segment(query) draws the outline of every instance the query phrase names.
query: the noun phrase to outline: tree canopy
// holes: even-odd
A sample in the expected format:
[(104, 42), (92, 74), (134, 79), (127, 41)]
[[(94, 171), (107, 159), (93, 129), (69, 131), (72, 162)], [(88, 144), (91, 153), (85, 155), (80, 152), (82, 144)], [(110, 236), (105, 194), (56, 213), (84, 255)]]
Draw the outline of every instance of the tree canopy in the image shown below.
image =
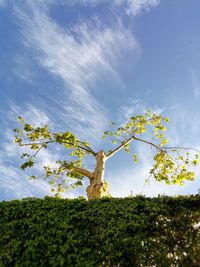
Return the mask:
[[(131, 116), (123, 125), (119, 125), (115, 122), (110, 122), (108, 130), (104, 132), (102, 138), (111, 142), (114, 148), (108, 151), (102, 150), (96, 151), (90, 146), (88, 141), (80, 140), (75, 134), (70, 131), (60, 132), (54, 132), (49, 129), (48, 125), (34, 127), (26, 122), (22, 117), (17, 117), (21, 127), (14, 129), (15, 137), (14, 142), (21, 147), (27, 147), (26, 152), (22, 153), (22, 157), (25, 161), (21, 164), (21, 169), (25, 170), (27, 168), (33, 167), (37, 156), (41, 151), (47, 149), (53, 144), (61, 145), (66, 151), (66, 157), (57, 160), (53, 167), (50, 165), (43, 166), (44, 170), (44, 176), (53, 187), (52, 190), (58, 195), (70, 187), (82, 186), (82, 182), (85, 177), (89, 178), (90, 185), (87, 189), (88, 194), (88, 198), (102, 197), (108, 194), (108, 186), (104, 179), (105, 162), (112, 157), (122, 149), (128, 153), (132, 158), (134, 163), (138, 163), (138, 154), (132, 152), (131, 144), (137, 143), (144, 143), (154, 149), (154, 162), (149, 174), (157, 181), (163, 181), (167, 184), (178, 184), (182, 185), (187, 180), (192, 181), (196, 177), (192, 168), (198, 164), (198, 150), (191, 148), (168, 146), (168, 141), (165, 136), (166, 126), (169, 121), (169, 119), (148, 109), (143, 115), (139, 115)], [(92, 171), (86, 168), (85, 163), (86, 156), (94, 157), (96, 161), (96, 168)], [(37, 179), (36, 175), (32, 175), (30, 179)]]

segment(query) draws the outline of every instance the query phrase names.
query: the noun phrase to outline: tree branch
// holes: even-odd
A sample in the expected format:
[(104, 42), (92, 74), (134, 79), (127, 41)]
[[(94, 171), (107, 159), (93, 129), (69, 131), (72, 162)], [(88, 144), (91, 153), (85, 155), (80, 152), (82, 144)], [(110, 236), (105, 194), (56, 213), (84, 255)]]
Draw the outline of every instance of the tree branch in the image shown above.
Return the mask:
[(131, 137), (124, 142), (122, 142), (122, 144), (118, 146), (118, 147), (111, 151), (106, 155), (107, 159), (111, 157), (119, 151), (128, 144), (135, 139), (133, 135), (132, 137)]
[[(40, 145), (51, 143), (56, 142), (56, 140), (52, 140), (50, 141), (37, 142), (25, 143), (21, 145), (24, 146), (29, 146), (34, 145), (38, 145), (42, 146)], [(87, 152), (93, 154), (95, 157), (96, 153), (89, 147), (88, 148), (78, 145), (76, 147), (86, 151)], [(74, 143), (68, 142), (63, 141), (63, 144), (66, 144), (64, 143), (74, 146)]]
[(79, 141), (79, 143), (83, 145), (87, 148), (88, 148), (88, 152), (89, 150), (94, 156), (98, 153), (94, 152), (94, 150), (88, 145), (84, 144), (84, 142)]
[(157, 149), (158, 149), (163, 152), (163, 149), (162, 149), (157, 145), (149, 141), (138, 138), (134, 136), (133, 135), (133, 139), (139, 141), (143, 142), (152, 146), (156, 148)]
[[(79, 145), (75, 146), (75, 144), (70, 142), (63, 141), (63, 144), (65, 144), (65, 143), (76, 147), (86, 151), (87, 152), (93, 154), (95, 157), (96, 153), (89, 147), (87, 148)], [(81, 143), (80, 141), (79, 143)]]
[(186, 147), (163, 147), (163, 150), (167, 149), (171, 149), (182, 150), (192, 150), (197, 152), (200, 153), (200, 150), (194, 148)]
[[(84, 146), (82, 146), (78, 145), (77, 147), (86, 151), (93, 154), (95, 157), (96, 154), (89, 145), (84, 144), (84, 142), (83, 142), (79, 140), (78, 139), (78, 143), (82, 145)], [(75, 144), (70, 142), (64, 141), (62, 142), (70, 145), (74, 145)], [(57, 134), (58, 133), (51, 133), (51, 135), (55, 138)]]
[(63, 165), (67, 169), (73, 168), (73, 170), (80, 174), (82, 174), (84, 176), (88, 177), (90, 179), (94, 178), (93, 177), (93, 173), (90, 172), (84, 169), (74, 166), (73, 167), (68, 163), (65, 162)]
[(51, 141), (37, 142), (25, 143), (20, 146), (26, 146), (37, 145), (41, 145), (51, 143), (56, 141), (52, 140)]
[(152, 146), (161, 151), (165, 150), (163, 149), (162, 149), (157, 145), (149, 141), (138, 138), (134, 136), (132, 136), (128, 139), (126, 139), (128, 140), (124, 142), (119, 146), (110, 152), (108, 153), (107, 158), (108, 158), (114, 155), (115, 154), (125, 146), (131, 142), (131, 141), (136, 140), (142, 142), (143, 142)]
[(36, 156), (43, 147), (41, 144), (40, 149), (39, 147), (35, 153), (34, 153), (33, 157), (37, 157)]

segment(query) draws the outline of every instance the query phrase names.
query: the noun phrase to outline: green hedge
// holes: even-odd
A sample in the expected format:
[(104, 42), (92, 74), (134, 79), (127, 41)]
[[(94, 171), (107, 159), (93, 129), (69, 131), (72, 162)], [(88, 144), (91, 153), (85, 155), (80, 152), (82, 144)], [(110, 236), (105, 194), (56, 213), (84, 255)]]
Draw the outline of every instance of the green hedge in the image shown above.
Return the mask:
[(43, 199), (31, 198), (6, 202), (0, 202), (0, 266), (36, 267), (49, 266), (78, 266), (82, 267), (99, 266), (126, 266), (130, 267), (145, 266), (159, 266), (163, 267), (176, 266), (190, 266), (190, 263), (200, 262), (200, 227), (195, 226), (200, 220), (200, 196), (146, 198), (139, 195), (139, 197), (121, 199), (117, 198), (107, 198), (88, 201), (81, 199), (70, 200), (66, 199), (58, 199), (47, 197)]

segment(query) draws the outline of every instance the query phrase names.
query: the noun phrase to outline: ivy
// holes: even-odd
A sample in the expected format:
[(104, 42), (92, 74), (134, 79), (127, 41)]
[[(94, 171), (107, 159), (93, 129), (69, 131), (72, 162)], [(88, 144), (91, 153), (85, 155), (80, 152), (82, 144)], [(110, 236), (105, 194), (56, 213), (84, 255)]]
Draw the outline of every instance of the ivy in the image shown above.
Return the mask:
[(47, 197), (43, 199), (30, 198), (26, 199), (0, 202), (0, 266), (4, 267), (11, 266), (55, 266), (98, 267), (109, 266), (160, 267), (190, 266), (191, 263), (200, 262), (200, 196), (190, 196), (147, 198), (143, 196), (137, 196), (123, 199), (117, 198), (105, 198), (87, 201), (82, 198), (72, 200)]

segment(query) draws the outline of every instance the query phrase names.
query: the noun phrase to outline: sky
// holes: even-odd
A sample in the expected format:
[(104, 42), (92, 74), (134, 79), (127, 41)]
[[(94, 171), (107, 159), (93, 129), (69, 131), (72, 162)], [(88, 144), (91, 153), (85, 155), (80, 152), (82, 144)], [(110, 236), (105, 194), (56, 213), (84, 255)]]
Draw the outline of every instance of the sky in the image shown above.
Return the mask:
[[(69, 130), (78, 135), (80, 139), (87, 140), (95, 150), (108, 149), (108, 144), (101, 139), (102, 134), (107, 128), (109, 121), (113, 120), (121, 122), (126, 121), (131, 115), (140, 114), (149, 108), (170, 118), (170, 122), (168, 126), (167, 135), (171, 145), (200, 148), (200, 15), (199, 17), (200, 1), (196, 0), (184, 1), (150, 0), (21, 0), (0, 0), (0, 145), (0, 200), (20, 199), (27, 197), (42, 197), (52, 195), (50, 186), (40, 174), (40, 179), (33, 181), (27, 179), (29, 172), (24, 172), (19, 167), (22, 162), (20, 156), (22, 152), (13, 142), (13, 129), (18, 127), (16, 119), (19, 115), (35, 126), (41, 126), (48, 123), (50, 128), (57, 131)], [(139, 162), (136, 166), (123, 151), (107, 161), (105, 175), (110, 187), (110, 193), (115, 197), (143, 194), (147, 196), (196, 194), (200, 185), (200, 168), (196, 168), (196, 179), (192, 182), (187, 182), (182, 186), (168, 186), (150, 179), (148, 185), (144, 182), (152, 165), (153, 153), (152, 149), (144, 144), (132, 144), (139, 157)], [(63, 152), (51, 148), (38, 154), (38, 165), (31, 170), (31, 174), (39, 173), (40, 168), (45, 164), (53, 164)], [(63, 197), (73, 198), (86, 195), (85, 191), (88, 182), (86, 178), (83, 188), (66, 191)], [(89, 159), (87, 165), (89, 169), (93, 170), (95, 162)]]

